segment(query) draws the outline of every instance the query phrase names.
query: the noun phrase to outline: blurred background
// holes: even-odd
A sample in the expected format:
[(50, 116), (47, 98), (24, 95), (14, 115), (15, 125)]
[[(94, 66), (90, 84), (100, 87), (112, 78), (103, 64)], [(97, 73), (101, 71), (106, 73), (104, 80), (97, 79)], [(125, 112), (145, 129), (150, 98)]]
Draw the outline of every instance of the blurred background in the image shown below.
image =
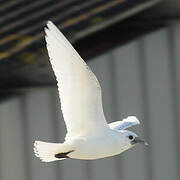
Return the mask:
[[(30, 0), (26, 1), (18, 0), (0, 0), (0, 131), (0, 180), (7, 180), (106, 180), (153, 180), (178, 180), (180, 176), (180, 130), (180, 52), (180, 1), (176, 0), (93, 0), (86, 1), (80, 0)], [(119, 120), (129, 115), (135, 115), (141, 120), (141, 125), (132, 128), (137, 134), (146, 139), (149, 144), (148, 148), (140, 145), (120, 155), (104, 159), (91, 161), (73, 160), (69, 159), (64, 161), (49, 163), (42, 163), (34, 156), (33, 149), (34, 140), (39, 140), (55, 142), (62, 142), (66, 133), (65, 126), (61, 112), (55, 77), (49, 62), (45, 45), (43, 28), (48, 20), (53, 21), (73, 44), (76, 49), (89, 65), (99, 80), (102, 86), (104, 111), (108, 122)]]

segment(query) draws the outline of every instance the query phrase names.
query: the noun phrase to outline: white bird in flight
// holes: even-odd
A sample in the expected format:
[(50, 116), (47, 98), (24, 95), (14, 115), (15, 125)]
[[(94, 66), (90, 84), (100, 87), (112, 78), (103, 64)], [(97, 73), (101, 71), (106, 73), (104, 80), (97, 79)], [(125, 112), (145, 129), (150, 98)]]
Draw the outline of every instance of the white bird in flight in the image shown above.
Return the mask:
[(122, 120), (107, 124), (104, 114), (102, 104), (101, 87), (96, 77), (84, 61), (68, 41), (65, 37), (51, 21), (48, 21), (45, 30), (46, 35), (45, 37), (49, 56), (58, 84), (58, 88), (61, 104), (61, 108), (66, 126), (67, 132), (64, 143), (50, 143), (39, 141), (35, 141), (34, 148), (35, 155), (45, 162), (50, 162), (68, 158), (90, 160), (113, 156), (121, 153), (133, 147), (138, 143), (147, 144), (144, 140), (140, 139), (135, 133), (124, 129), (140, 123), (138, 119), (134, 116), (130, 116)]

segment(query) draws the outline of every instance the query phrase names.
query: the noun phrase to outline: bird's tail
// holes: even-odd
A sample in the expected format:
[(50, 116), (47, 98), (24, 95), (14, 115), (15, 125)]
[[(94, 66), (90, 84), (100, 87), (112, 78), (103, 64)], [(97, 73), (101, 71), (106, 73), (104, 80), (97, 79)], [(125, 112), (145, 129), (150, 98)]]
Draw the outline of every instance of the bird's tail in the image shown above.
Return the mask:
[(67, 147), (63, 144), (59, 143), (50, 143), (39, 141), (35, 141), (34, 146), (34, 150), (35, 156), (36, 156), (42, 160), (40, 161), (46, 162), (50, 162), (54, 161), (61, 160), (68, 158), (67, 154), (73, 151), (67, 151)]

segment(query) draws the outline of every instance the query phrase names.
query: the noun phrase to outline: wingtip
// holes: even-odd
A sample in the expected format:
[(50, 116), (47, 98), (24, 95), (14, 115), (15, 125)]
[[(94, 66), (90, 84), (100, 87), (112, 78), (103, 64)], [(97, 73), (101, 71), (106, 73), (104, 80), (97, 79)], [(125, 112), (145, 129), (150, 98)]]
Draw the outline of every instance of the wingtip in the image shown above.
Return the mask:
[(140, 124), (140, 122), (136, 116), (128, 116), (127, 119), (129, 121), (135, 122), (136, 124)]
[(45, 39), (48, 35), (49, 29), (46, 27), (44, 27), (45, 37)]
[(46, 25), (48, 29), (52, 29), (57, 26), (52, 22), (53, 21), (48, 20)]
[(49, 20), (48, 19), (46, 24), (48, 27), (49, 24), (53, 24), (53, 22)]

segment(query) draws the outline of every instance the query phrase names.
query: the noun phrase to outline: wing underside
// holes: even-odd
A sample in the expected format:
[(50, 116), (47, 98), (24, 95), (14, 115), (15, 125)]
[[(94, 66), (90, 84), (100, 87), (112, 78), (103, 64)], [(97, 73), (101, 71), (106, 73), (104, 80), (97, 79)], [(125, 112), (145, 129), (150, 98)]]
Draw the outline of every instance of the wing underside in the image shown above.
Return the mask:
[(130, 127), (141, 123), (139, 121), (135, 116), (128, 116), (128, 117), (124, 119), (121, 121), (111, 122), (113, 123), (108, 124), (110, 128), (114, 130), (119, 130), (117, 131), (121, 130), (126, 129)]
[(48, 22), (47, 25), (48, 28), (45, 28), (47, 47), (50, 59), (58, 84), (59, 96), (60, 94), (61, 107), (68, 132), (68, 136), (80, 135), (91, 133), (97, 129), (102, 128), (107, 126), (103, 111), (101, 95), (101, 88), (97, 79), (90, 69), (60, 31), (56, 27), (52, 22)]

